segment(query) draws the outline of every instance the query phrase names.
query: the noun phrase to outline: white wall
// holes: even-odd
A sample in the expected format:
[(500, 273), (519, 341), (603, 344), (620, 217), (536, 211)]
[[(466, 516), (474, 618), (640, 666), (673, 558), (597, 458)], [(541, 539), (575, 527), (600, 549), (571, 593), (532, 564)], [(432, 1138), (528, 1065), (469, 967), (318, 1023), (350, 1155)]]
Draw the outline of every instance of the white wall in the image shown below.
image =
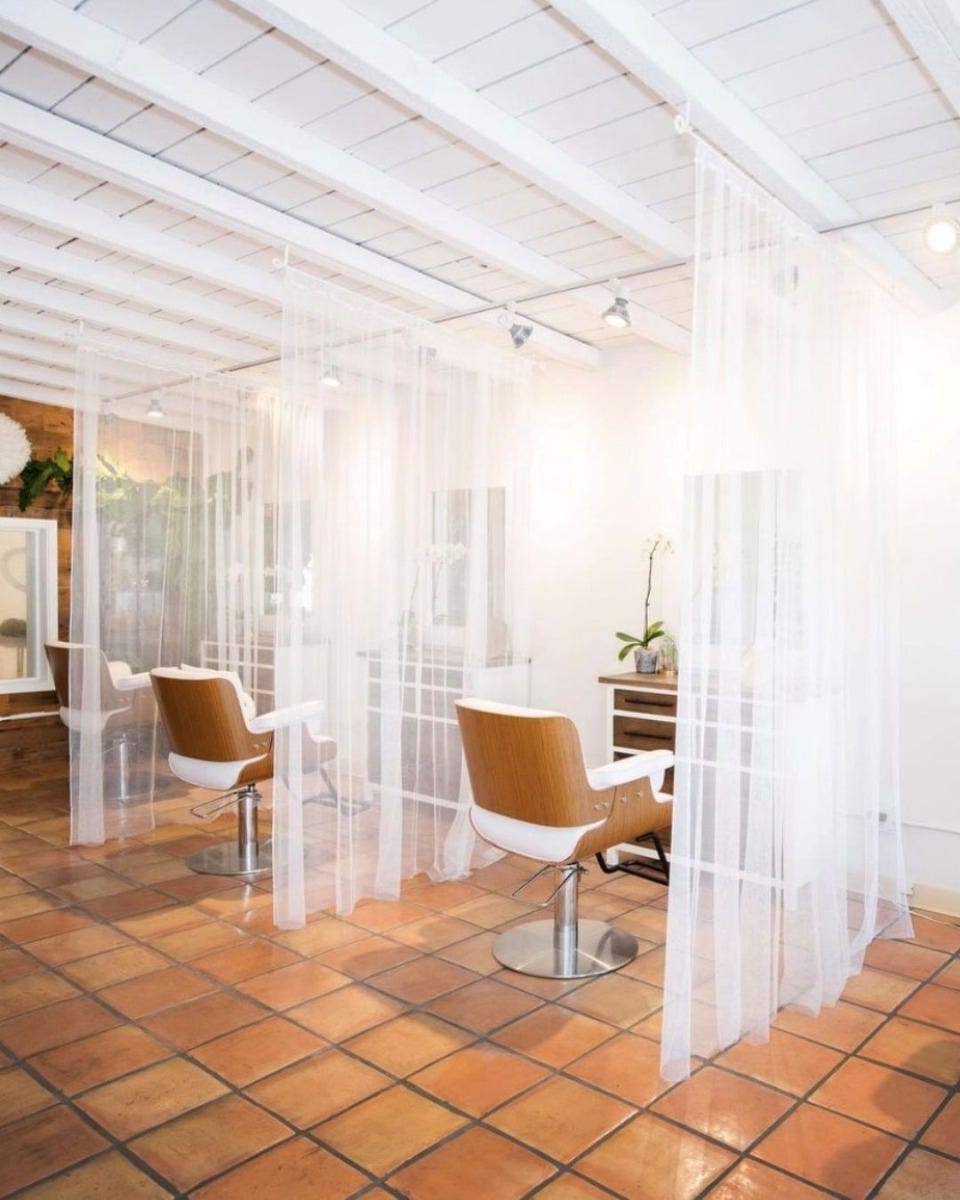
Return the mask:
[[(605, 752), (604, 708), (598, 675), (628, 668), (616, 662), (615, 630), (640, 631), (646, 575), (641, 542), (660, 530), (673, 538), (682, 554), (681, 475), (687, 360), (642, 344), (595, 374), (551, 366), (538, 377), (533, 486), (533, 652), (532, 704), (567, 712), (579, 725), (588, 762), (600, 762)], [(922, 342), (912, 356), (898, 420), (902, 621), (901, 727), (902, 809), (908, 880), (932, 899), (930, 888), (960, 892), (960, 775), (955, 752), (960, 730), (960, 313), (925, 322)], [(660, 564), (651, 615), (675, 629), (679, 613), (679, 555)]]
[[(682, 441), (687, 359), (646, 344), (610, 357), (610, 365), (595, 373), (551, 365), (537, 375), (532, 479), (533, 587), (532, 704), (568, 713), (578, 725), (589, 766), (605, 760), (604, 694), (597, 675), (632, 669), (632, 662), (617, 663), (616, 630), (641, 633), (647, 562), (640, 547), (646, 538), (661, 531), (676, 542), (680, 534)], [(678, 613), (678, 557), (657, 562), (650, 620), (663, 619), (675, 633)]]
[(960, 768), (956, 759), (960, 738), (960, 348), (960, 314), (955, 311), (925, 322), (920, 341), (911, 357), (898, 415), (901, 594), (901, 782), (907, 879), (922, 887), (960, 892)]

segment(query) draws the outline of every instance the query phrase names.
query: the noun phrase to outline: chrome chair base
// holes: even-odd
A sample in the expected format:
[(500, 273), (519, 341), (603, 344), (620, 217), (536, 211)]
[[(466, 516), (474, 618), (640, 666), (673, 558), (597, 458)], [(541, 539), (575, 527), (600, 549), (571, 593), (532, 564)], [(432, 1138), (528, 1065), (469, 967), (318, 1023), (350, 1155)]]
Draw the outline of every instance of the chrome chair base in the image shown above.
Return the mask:
[(606, 922), (594, 920), (581, 920), (564, 929), (559, 929), (553, 919), (545, 919), (517, 925), (499, 935), (493, 943), (492, 952), (497, 961), (509, 969), (525, 974), (547, 978), (570, 979), (601, 975), (620, 968), (635, 958), (638, 951), (638, 942), (633, 935)]
[(186, 864), (193, 872), (217, 875), (232, 875), (250, 877), (259, 877), (270, 873), (272, 869), (272, 848), (270, 842), (246, 847), (242, 850), (236, 842), (218, 844), (204, 849), (186, 858)]

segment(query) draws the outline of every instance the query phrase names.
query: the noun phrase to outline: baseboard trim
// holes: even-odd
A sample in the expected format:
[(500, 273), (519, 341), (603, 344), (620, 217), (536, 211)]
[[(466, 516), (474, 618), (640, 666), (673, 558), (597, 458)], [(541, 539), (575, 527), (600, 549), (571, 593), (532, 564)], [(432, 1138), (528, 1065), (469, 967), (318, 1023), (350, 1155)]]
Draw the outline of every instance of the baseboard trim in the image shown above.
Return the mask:
[(911, 908), (921, 909), (935, 912), (954, 917), (960, 917), (960, 891), (917, 884), (910, 893), (910, 904)]

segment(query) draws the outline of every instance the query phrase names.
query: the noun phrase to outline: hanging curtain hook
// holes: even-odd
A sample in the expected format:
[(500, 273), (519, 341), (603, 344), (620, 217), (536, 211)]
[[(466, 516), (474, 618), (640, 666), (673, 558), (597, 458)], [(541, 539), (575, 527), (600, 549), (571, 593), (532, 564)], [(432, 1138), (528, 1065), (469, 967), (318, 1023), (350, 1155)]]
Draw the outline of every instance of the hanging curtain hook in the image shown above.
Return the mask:
[(693, 130), (690, 113), (690, 101), (686, 100), (683, 104), (682, 108), (677, 110), (674, 120), (674, 126), (677, 133), (681, 135), (690, 134)]
[(290, 249), (289, 245), (285, 245), (283, 249), (283, 254), (282, 258), (274, 258), (272, 261), (273, 268), (286, 270), (289, 266), (290, 253)]

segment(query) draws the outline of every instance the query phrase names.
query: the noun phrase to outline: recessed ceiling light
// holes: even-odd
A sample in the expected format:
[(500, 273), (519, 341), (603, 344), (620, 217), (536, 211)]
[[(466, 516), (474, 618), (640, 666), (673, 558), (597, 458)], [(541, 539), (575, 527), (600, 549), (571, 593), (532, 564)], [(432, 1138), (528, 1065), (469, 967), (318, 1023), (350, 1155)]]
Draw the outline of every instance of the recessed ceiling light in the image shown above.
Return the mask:
[(954, 253), (960, 244), (960, 224), (950, 214), (944, 204), (934, 206), (930, 219), (925, 226), (923, 232), (924, 243), (928, 250), (939, 255), (946, 255)]
[(149, 419), (158, 420), (165, 418), (165, 413), (156, 397), (152, 397), (150, 401), (146, 415)]
[(521, 349), (531, 337), (534, 331), (533, 325), (520, 323), (516, 319), (515, 306), (513, 302), (509, 302), (504, 313), (500, 317), (500, 323), (508, 332), (515, 349)]
[(322, 386), (331, 390), (339, 389), (342, 385), (342, 380), (336, 367), (329, 367), (323, 374), (320, 381)]

